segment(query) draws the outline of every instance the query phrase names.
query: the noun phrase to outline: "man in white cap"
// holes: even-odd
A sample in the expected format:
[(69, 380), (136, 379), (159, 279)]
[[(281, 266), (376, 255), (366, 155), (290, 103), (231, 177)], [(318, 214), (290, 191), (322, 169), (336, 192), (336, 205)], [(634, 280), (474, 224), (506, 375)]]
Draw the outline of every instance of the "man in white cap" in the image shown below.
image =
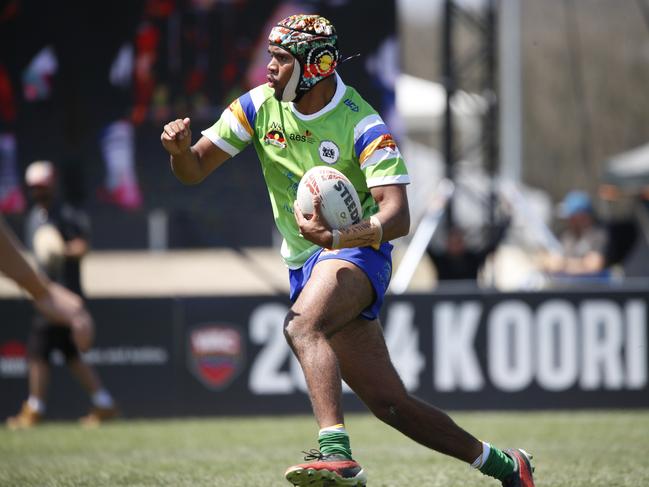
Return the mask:
[[(39, 265), (49, 278), (83, 297), (80, 275), (80, 262), (88, 250), (89, 222), (84, 213), (56, 199), (56, 174), (53, 164), (48, 161), (36, 161), (26, 169), (26, 182), (34, 204), (27, 217), (26, 228), (26, 239), (28, 247), (33, 250)], [(112, 397), (102, 385), (94, 370), (83, 360), (70, 328), (60, 326), (39, 314), (35, 316), (28, 344), (29, 378), (29, 396), (18, 415), (8, 418), (7, 425), (14, 429), (31, 427), (40, 421), (45, 412), (45, 401), (49, 379), (50, 355), (55, 349), (62, 353), (70, 370), (90, 395), (93, 405), (89, 414), (80, 419), (87, 425), (95, 425), (116, 415), (117, 411)]]

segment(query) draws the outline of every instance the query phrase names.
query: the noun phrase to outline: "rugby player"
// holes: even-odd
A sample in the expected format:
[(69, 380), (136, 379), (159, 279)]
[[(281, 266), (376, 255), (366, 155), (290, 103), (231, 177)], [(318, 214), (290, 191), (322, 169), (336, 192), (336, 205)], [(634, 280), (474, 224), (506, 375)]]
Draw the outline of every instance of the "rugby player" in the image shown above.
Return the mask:
[[(304, 462), (287, 468), (285, 478), (294, 485), (366, 486), (366, 472), (353, 458), (341, 404), (341, 377), (378, 418), (425, 446), (468, 463), (509, 486), (533, 487), (531, 459), (522, 449), (500, 450), (462, 430), (447, 414), (409, 394), (390, 361), (378, 316), (392, 271), (390, 241), (407, 234), (410, 226), (406, 186), (410, 182), (406, 167), (390, 131), (375, 110), (351, 87), (346, 85), (335, 70), (340, 61), (336, 30), (328, 20), (318, 15), (293, 15), (279, 22), (270, 32), (267, 84), (256, 87), (232, 102), (214, 125), (205, 130), (193, 146), (189, 118), (175, 120), (165, 125), (160, 140), (170, 155), (172, 172), (185, 184), (199, 183), (220, 165), (252, 143), (257, 153), (270, 196), (275, 222), (284, 239), (281, 254), (289, 270), (291, 308), (285, 320), (285, 337), (302, 367), (319, 430), (319, 450), (311, 450)], [(318, 198), (314, 199), (314, 215), (307, 219), (295, 204), (296, 190), (303, 174), (314, 165), (329, 165), (343, 172), (355, 186), (360, 198), (363, 214), (362, 222), (334, 232), (323, 219)]]

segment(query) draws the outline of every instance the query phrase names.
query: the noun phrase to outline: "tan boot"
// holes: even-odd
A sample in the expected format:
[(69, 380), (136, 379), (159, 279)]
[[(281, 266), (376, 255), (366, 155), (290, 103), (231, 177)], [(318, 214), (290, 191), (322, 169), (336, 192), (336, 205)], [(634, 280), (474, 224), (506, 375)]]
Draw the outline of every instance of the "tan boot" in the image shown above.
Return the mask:
[(42, 415), (30, 407), (27, 401), (25, 401), (19, 413), (15, 416), (7, 418), (6, 423), (8, 428), (12, 430), (24, 429), (31, 428), (41, 421)]
[(97, 427), (102, 423), (116, 418), (119, 414), (118, 408), (115, 406), (111, 406), (113, 407), (105, 408), (93, 407), (87, 415), (80, 418), (79, 421), (84, 427)]

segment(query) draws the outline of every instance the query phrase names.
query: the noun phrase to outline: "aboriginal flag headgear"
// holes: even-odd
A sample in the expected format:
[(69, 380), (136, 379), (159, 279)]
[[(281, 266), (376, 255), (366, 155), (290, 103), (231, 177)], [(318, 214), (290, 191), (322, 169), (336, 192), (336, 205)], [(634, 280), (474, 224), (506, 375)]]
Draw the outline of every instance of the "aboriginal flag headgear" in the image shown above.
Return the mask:
[(294, 64), (293, 72), (282, 94), (282, 101), (297, 101), (305, 93), (322, 80), (334, 74), (340, 56), (336, 31), (330, 21), (321, 16), (300, 14), (287, 17), (278, 23), (271, 31), (269, 37), (269, 43), (287, 51), (295, 57), (298, 64)]

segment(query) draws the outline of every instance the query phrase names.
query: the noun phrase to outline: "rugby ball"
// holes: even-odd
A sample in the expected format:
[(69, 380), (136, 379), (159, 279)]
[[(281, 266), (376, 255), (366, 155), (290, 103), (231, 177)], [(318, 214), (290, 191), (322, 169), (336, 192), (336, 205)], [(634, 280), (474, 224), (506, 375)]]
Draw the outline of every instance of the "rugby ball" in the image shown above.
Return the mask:
[(48, 274), (53, 275), (57, 274), (60, 270), (64, 261), (65, 251), (65, 242), (60, 232), (54, 225), (47, 223), (39, 227), (34, 234), (33, 239), (33, 248), (36, 259), (39, 264)]
[(313, 196), (320, 196), (322, 204), (322, 213), (326, 221), (332, 229), (339, 229), (361, 222), (362, 210), (360, 201), (357, 191), (347, 177), (336, 169), (326, 166), (315, 166), (307, 171), (301, 179), (297, 191), (297, 199), (298, 205), (303, 214), (308, 218), (313, 214)]

